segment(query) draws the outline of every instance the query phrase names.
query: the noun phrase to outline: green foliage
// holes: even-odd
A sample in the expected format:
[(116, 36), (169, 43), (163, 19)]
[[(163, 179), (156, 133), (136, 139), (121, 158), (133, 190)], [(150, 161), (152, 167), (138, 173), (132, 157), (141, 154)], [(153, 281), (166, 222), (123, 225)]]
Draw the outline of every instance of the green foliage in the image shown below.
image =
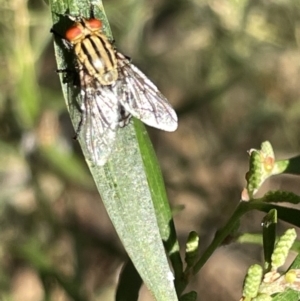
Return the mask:
[[(175, 134), (151, 133), (168, 189), (170, 203), (176, 207), (183, 202), (186, 207), (175, 216), (177, 233), (156, 156), (144, 126), (136, 120), (121, 132), (111, 162), (101, 170), (91, 169), (91, 177), (77, 142), (72, 140), (73, 132), (67, 116), (52, 50), (53, 38), (49, 31), (52, 25), (51, 14), (59, 24), (65, 13), (88, 15), (90, 7), (86, 1), (52, 1), (52, 8), (40, 1), (2, 1), (0, 47), (1, 64), (0, 77), (0, 138), (0, 227), (0, 294), (3, 300), (119, 300), (137, 300), (143, 280), (157, 300), (170, 300), (170, 294), (174, 293), (173, 278), (178, 300), (205, 300), (211, 297), (204, 294), (218, 292), (218, 300), (229, 300), (218, 288), (224, 281), (224, 258), (220, 261), (212, 255), (225, 244), (227, 253), (237, 254), (232, 248), (243, 245), (246, 250), (253, 245), (263, 248), (265, 262), (251, 267), (244, 285), (244, 293), (237, 291), (233, 278), (222, 286), (237, 298), (242, 294), (245, 300), (300, 300), (299, 255), (289, 268), (283, 266), (290, 251), (299, 252), (299, 241), (295, 241), (295, 229), (290, 229), (278, 236), (284, 221), (295, 227), (300, 227), (298, 179), (294, 185), (290, 175), (283, 189), (277, 189), (276, 180), (291, 174), (299, 176), (300, 156), (290, 157), (291, 153), (299, 153), (299, 59), (298, 33), (300, 6), (294, 1), (229, 1), (222, 3), (214, 1), (103, 1), (109, 22), (105, 24), (106, 35), (112, 29), (117, 47), (130, 56), (160, 88), (178, 111), (180, 127)], [(245, 188), (238, 203), (247, 161), (244, 152), (265, 140), (260, 149), (251, 149)], [(121, 273), (115, 298), (116, 269), (124, 261), (128, 262)], [(186, 251), (184, 261), (180, 257), (179, 243), (189, 234), (187, 243), (180, 248)], [(71, 109), (71, 117), (78, 123), (78, 113), (73, 103), (66, 103)], [(121, 247), (104, 210), (108, 212), (122, 242)], [(59, 44), (58, 56), (66, 54), (72, 64), (72, 55)], [(210, 262), (222, 269), (210, 278)], [(98, 17), (105, 20), (102, 6), (98, 5), (96, 11)], [(260, 224), (261, 212), (267, 213), (259, 230), (254, 226)], [(201, 285), (191, 289), (189, 285), (196, 282), (198, 273)], [(240, 257), (236, 256), (237, 268), (242, 268)], [(250, 223), (244, 224), (250, 212), (253, 216)], [(61, 23), (62, 32), (71, 24)], [(100, 202), (98, 190), (106, 207)], [(208, 245), (207, 237), (214, 237)], [(59, 67), (66, 67), (61, 60)], [(26, 298), (29, 291), (33, 294)]]

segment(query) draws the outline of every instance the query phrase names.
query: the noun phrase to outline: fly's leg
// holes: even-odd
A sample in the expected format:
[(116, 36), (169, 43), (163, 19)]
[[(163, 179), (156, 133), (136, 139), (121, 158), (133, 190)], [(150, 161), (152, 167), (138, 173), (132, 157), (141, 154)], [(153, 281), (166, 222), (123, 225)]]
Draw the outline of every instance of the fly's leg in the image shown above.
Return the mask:
[(65, 68), (66, 69), (57, 69), (56, 72), (58, 73), (62, 73), (64, 74), (63, 79), (63, 83), (71, 84), (75, 87), (80, 87), (80, 82), (77, 70)]
[(59, 39), (65, 40), (64, 36), (62, 35), (58, 32), (52, 27), (50, 30), (50, 34), (51, 33), (55, 36), (61, 38)]
[[(79, 108), (80, 118), (79, 122), (77, 126), (77, 128), (75, 132), (75, 136), (72, 138), (75, 140), (77, 140), (80, 133), (84, 124), (86, 123), (86, 111), (84, 101), (82, 101)], [(83, 91), (81, 91), (81, 97), (83, 100), (85, 96)]]
[(79, 135), (82, 129), (83, 124), (86, 122), (86, 117), (85, 112), (81, 112), (80, 120), (78, 124), (77, 129), (76, 128), (75, 134), (73, 138), (74, 140), (78, 140)]
[(55, 37), (59, 38), (59, 39), (65, 47), (65, 48), (69, 50), (73, 49), (73, 45), (67, 40), (66, 39), (65, 37), (58, 32), (52, 27), (50, 30), (50, 34), (51, 32), (54, 36)]
[(129, 124), (129, 122), (132, 116), (131, 115), (128, 111), (126, 111), (124, 107), (121, 104), (118, 109), (119, 116), (118, 121), (119, 127), (123, 128), (124, 127)]

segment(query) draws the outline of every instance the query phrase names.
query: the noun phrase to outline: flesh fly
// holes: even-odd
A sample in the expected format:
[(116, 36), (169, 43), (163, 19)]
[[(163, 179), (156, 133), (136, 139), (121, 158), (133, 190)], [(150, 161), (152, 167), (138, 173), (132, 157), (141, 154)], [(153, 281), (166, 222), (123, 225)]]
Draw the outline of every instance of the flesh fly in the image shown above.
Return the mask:
[(113, 148), (118, 128), (123, 127), (130, 121), (132, 115), (148, 125), (169, 132), (177, 130), (177, 116), (167, 100), (150, 80), (122, 54), (115, 48), (113, 44), (105, 35), (102, 30), (102, 22), (94, 18), (87, 19), (83, 18), (76, 18), (72, 27), (66, 31), (65, 40), (73, 51), (80, 82), (80, 101), (81, 119), (76, 131), (76, 137), (83, 141), (92, 163), (101, 166), (105, 164)]

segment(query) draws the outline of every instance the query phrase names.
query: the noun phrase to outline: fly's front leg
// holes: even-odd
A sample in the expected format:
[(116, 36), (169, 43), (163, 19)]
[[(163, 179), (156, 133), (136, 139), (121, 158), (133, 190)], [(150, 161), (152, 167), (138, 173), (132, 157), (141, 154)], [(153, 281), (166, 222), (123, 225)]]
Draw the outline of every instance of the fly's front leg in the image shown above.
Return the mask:
[(52, 27), (50, 30), (50, 34), (51, 32), (54, 36), (55, 37), (59, 38), (59, 41), (61, 41), (65, 48), (69, 50), (72, 50), (73, 49), (73, 45), (61, 34)]

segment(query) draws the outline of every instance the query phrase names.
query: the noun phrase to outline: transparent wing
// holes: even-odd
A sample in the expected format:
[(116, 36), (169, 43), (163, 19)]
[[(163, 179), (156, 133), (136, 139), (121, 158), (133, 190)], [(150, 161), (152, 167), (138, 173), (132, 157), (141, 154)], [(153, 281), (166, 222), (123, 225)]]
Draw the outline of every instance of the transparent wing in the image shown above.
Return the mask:
[(94, 79), (81, 70), (80, 74), (81, 94), (81, 106), (82, 114), (80, 123), (78, 127), (77, 133), (82, 145), (87, 151), (89, 160), (96, 165), (101, 166), (105, 164), (112, 150), (116, 136), (119, 120), (119, 103), (117, 98), (110, 86), (105, 86), (101, 85)]
[(175, 131), (178, 125), (177, 116), (175, 112), (167, 100), (150, 80), (135, 66), (130, 63), (128, 59), (118, 52), (116, 54), (118, 63), (119, 77), (114, 88), (119, 97), (119, 100), (125, 110), (148, 125), (167, 131)]

